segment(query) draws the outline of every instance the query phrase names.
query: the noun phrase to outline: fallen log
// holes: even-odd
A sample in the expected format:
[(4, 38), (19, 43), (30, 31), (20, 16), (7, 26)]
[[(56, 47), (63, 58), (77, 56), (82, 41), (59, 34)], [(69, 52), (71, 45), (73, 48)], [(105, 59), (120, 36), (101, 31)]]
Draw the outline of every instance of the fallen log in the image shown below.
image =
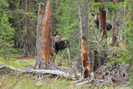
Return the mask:
[(30, 73), (35, 74), (41, 74), (39, 75), (43, 74), (41, 75), (48, 74), (60, 76), (62, 76), (69, 79), (76, 80), (76, 76), (68, 72), (67, 73), (59, 70), (39, 70), (29, 69), (25, 69), (10, 67), (8, 67), (2, 64), (0, 64), (0, 70), (5, 69), (3, 70), (8, 69), (15, 71), (16, 71), (22, 74), (24, 73), (28, 73), (32, 74)]

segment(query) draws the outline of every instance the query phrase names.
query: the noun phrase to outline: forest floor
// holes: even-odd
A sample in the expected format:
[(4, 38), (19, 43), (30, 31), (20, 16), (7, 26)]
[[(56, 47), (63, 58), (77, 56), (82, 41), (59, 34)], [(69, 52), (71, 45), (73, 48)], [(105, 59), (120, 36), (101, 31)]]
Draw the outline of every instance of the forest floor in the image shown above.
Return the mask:
[[(57, 76), (47, 75), (40, 76), (38, 77), (34, 75), (26, 74), (19, 74), (15, 71), (9, 70), (11, 71), (1, 71), (0, 69), (0, 89), (99, 89), (99, 88), (98, 88), (92, 84), (88, 83), (81, 86), (76, 86), (74, 82), (73, 80), (72, 82), (72, 80)], [(33, 68), (35, 64), (36, 60), (36, 58), (30, 57), (26, 58), (22, 57), (18, 57), (20, 58), (17, 58), (17, 60), (11, 60), (9, 61), (5, 60), (1, 60), (0, 58), (0, 64), (5, 64), (3, 65), (8, 66), (16, 68), (26, 68), (31, 67)], [(116, 87), (114, 88), (113, 85), (109, 85), (111, 86), (104, 86), (100, 88), (100, 89), (124, 89), (124, 88), (120, 88)], [(61, 67), (64, 68), (70, 69), (68, 68), (70, 67), (64, 67), (68, 65), (66, 61), (67, 61), (67, 60), (63, 62)], [(129, 87), (127, 88), (125, 89), (131, 89), (133, 88)], [(56, 64), (58, 63), (56, 62), (55, 62)]]

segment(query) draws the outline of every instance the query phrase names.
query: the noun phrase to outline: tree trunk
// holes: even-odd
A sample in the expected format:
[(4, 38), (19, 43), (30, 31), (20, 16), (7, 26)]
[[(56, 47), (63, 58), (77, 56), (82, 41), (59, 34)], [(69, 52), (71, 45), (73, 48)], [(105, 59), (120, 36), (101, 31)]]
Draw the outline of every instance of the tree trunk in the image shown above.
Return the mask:
[(90, 77), (90, 61), (89, 55), (88, 51), (89, 53), (88, 48), (87, 40), (85, 36), (83, 36), (81, 40), (82, 56), (82, 61), (84, 69), (84, 78)]
[(114, 10), (113, 12), (113, 21), (112, 19), (113, 23), (112, 21), (113, 25), (113, 27), (112, 34), (113, 32), (112, 40), (112, 44), (111, 45), (113, 46), (118, 45), (117, 42), (117, 34), (116, 23), (115, 25), (116, 21), (115, 23), (116, 16)]
[(50, 5), (49, 0), (47, 2), (47, 3), (45, 11), (45, 15), (46, 16), (42, 17), (43, 13), (43, 5), (44, 5), (41, 1), (39, 4), (38, 17), (37, 32), (37, 39), (36, 43), (37, 53), (37, 60), (35, 68), (38, 69), (46, 69), (48, 68), (48, 64), (50, 64), (51, 60), (51, 46), (50, 31)]
[(82, 67), (81, 70), (82, 70), (81, 75), (83, 79), (84, 74), (83, 76), (83, 69), (82, 56), (82, 52), (81, 45), (82, 33), (82, 22), (81, 9), (81, 4), (80, 0), (78, 0), (78, 9), (79, 21), (79, 26), (80, 38), (79, 43), (80, 55), (81, 63), (80, 63)]
[[(90, 62), (88, 52), (88, 41), (87, 43), (88, 39), (87, 41), (88, 37), (88, 35), (87, 33), (85, 37), (85, 34), (83, 37), (82, 30), (83, 32), (82, 24), (81, 9), (81, 4), (80, 0), (78, 0), (78, 9), (79, 19), (79, 23), (80, 37), (80, 51), (81, 49), (80, 54), (81, 61), (82, 67), (82, 71), (83, 69), (81, 76), (82, 74), (82, 79), (84, 77), (85, 78), (90, 77), (90, 65), (88, 63)], [(86, 19), (85, 32), (88, 33), (88, 0), (86, 0), (87, 4), (86, 2), (86, 16), (85, 17)]]
[(50, 32), (50, 26), (51, 22), (49, 21), (51, 21), (50, 17), (51, 19), (50, 15), (51, 17), (50, 10), (50, 4), (49, 0), (47, 2), (47, 3), (45, 11), (45, 16), (43, 18), (43, 22), (42, 35), (42, 41), (41, 39), (42, 43), (42, 47), (41, 50), (43, 51), (42, 60), (44, 60), (46, 66), (47, 68), (47, 64), (51, 62), (51, 45)]
[(41, 69), (39, 68), (44, 66), (42, 65), (41, 67), (41, 62), (45, 63), (42, 61), (42, 57), (41, 59), (42, 55), (41, 44), (43, 43), (41, 43), (42, 29), (42, 19), (43, 11), (43, 7), (44, 3), (40, 2), (39, 4), (38, 11), (38, 16), (37, 29), (36, 34), (37, 32), (36, 41), (36, 49), (37, 61), (36, 62), (35, 69)]
[[(89, 15), (88, 11), (88, 7), (89, 9), (88, 2), (89, 4), (88, 0), (86, 0), (86, 6), (85, 4), (86, 9), (85, 13), (86, 11), (85, 16), (85, 34), (87, 37), (87, 45), (89, 41), (88, 42), (89, 37), (88, 39), (89, 35), (88, 37), (89, 33), (89, 27), (88, 23), (89, 25), (88, 20), (88, 13)], [(89, 46), (88, 45), (88, 47), (89, 47)]]
[(99, 11), (100, 9), (99, 14), (100, 20), (99, 18), (100, 31), (103, 32), (102, 38), (104, 38), (104, 36), (107, 40), (107, 33), (106, 20), (106, 11), (100, 8)]
[[(28, 55), (28, 17), (26, 15), (26, 32), (25, 41), (25, 45), (24, 56), (27, 57)], [(26, 12), (28, 12), (28, 0), (26, 0)]]
[(54, 64), (51, 60), (51, 46), (50, 31), (50, 4), (49, 0), (47, 2), (47, 3), (45, 11), (45, 16), (43, 17), (42, 18), (43, 14), (43, 7), (44, 3), (40, 2), (39, 4), (38, 15), (37, 30), (37, 36), (36, 47), (37, 57), (36, 64), (34, 68), (37, 69), (53, 69), (51, 70), (56, 69), (56, 70), (59, 69), (60, 71), (60, 68)]

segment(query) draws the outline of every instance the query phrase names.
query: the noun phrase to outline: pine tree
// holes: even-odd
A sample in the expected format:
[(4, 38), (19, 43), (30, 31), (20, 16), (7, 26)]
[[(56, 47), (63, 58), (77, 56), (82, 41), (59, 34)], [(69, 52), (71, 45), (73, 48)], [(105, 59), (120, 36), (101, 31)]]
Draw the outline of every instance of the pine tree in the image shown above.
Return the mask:
[(14, 36), (14, 30), (11, 26), (11, 24), (9, 24), (8, 18), (6, 13), (3, 13), (1, 20), (0, 29), (0, 57), (4, 58), (6, 61), (7, 58), (11, 58), (15, 56), (14, 53), (18, 52), (14, 49), (16, 48), (13, 48), (14, 44), (13, 38)]

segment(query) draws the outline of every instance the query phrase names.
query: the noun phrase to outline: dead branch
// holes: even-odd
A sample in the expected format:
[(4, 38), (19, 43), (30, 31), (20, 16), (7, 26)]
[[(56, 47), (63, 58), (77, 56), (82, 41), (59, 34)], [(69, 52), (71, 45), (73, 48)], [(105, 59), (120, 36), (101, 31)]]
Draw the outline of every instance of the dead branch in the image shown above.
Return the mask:
[(22, 69), (18, 68), (8, 67), (2, 64), (0, 66), (0, 70), (5, 69), (3, 70), (8, 69), (15, 71), (16, 71), (22, 74), (25, 73), (39, 75), (49, 74), (53, 75), (62, 76), (69, 79), (75, 80), (76, 78), (75, 79), (76, 76), (68, 72), (68, 73), (58, 70), (41, 70), (27, 69)]

